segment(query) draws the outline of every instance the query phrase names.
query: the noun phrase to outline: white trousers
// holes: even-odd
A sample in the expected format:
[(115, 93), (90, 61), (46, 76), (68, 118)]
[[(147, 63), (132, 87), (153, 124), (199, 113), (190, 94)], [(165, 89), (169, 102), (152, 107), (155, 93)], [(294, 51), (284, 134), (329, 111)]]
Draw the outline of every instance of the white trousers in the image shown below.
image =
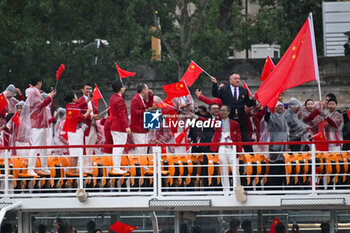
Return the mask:
[[(92, 125), (90, 131), (89, 135), (85, 137), (85, 145), (95, 145), (97, 140), (97, 134), (96, 127)], [(89, 155), (93, 155), (95, 148), (87, 148), (86, 150), (86, 154)]]
[(233, 162), (233, 159), (236, 159), (236, 184), (238, 187), (240, 184), (239, 172), (239, 168), (237, 165), (239, 165), (239, 160), (235, 158), (233, 158), (233, 149), (231, 148), (227, 148), (224, 146), (220, 146), (219, 149), (218, 154), (219, 152), (219, 160), (221, 167), (220, 166), (221, 176), (221, 181), (223, 188), (224, 191), (229, 191), (230, 189), (229, 171), (229, 167), (232, 160)]
[[(84, 137), (84, 133), (83, 129), (79, 128), (75, 133), (71, 132), (68, 132), (68, 144), (71, 145), (83, 145), (84, 143), (83, 141)], [(77, 160), (78, 162), (80, 156), (83, 155), (83, 148), (69, 148), (69, 153), (71, 157), (71, 167), (79, 165), (77, 163)], [(83, 162), (84, 171), (86, 166), (92, 166), (92, 164), (86, 164)], [(85, 158), (82, 159), (85, 160)]]
[[(90, 129), (90, 131), (89, 135), (85, 137), (85, 145), (96, 145), (97, 138), (97, 134), (96, 127), (92, 125)], [(84, 167), (91, 167), (92, 165), (92, 155), (94, 154), (95, 148), (86, 148), (86, 155), (88, 155), (89, 156), (84, 156)], [(94, 170), (91, 168), (86, 169), (83, 171), (87, 172), (91, 172)]]
[[(31, 149), (29, 154), (28, 163), (28, 170), (30, 171), (34, 170), (36, 163), (37, 154), (39, 153), (40, 154), (41, 168), (46, 169), (47, 169), (47, 149)], [(47, 146), (47, 128), (32, 128), (32, 146)]]
[[(127, 141), (127, 133), (115, 131), (111, 131), (111, 132), (113, 139), (113, 144), (116, 145), (125, 145)], [(120, 169), (121, 159), (122, 154), (124, 149), (123, 147), (114, 147), (113, 150), (113, 164), (114, 168), (119, 169)]]
[[(16, 153), (17, 155), (21, 157), (27, 156), (30, 152), (30, 149), (26, 149), (18, 150), (17, 148)], [(31, 145), (27, 142), (22, 142), (16, 141), (15, 144), (16, 147), (26, 146), (30, 146)]]
[[(47, 145), (52, 146), (54, 144), (53, 141), (53, 131), (52, 124), (50, 124), (49, 128), (46, 128), (47, 132), (46, 135), (47, 133)], [(51, 154), (52, 150), (51, 148), (49, 149), (48, 149), (47, 153), (50, 154)]]
[[(133, 133), (133, 139), (135, 144), (146, 144), (147, 142), (147, 134), (145, 133)], [(146, 155), (148, 147), (135, 147), (135, 152), (133, 153), (140, 155)]]

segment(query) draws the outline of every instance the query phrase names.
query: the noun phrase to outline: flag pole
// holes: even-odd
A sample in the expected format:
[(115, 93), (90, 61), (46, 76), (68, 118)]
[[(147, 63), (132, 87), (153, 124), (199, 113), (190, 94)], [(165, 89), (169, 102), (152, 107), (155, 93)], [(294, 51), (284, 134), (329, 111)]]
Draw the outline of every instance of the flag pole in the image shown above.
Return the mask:
[(58, 82), (58, 81), (60, 79), (56, 80), (55, 89), (53, 90), (57, 90)]
[[(118, 70), (117, 69), (118, 76), (122, 85), (123, 85), (123, 82), (119, 74)], [(117, 65), (116, 61), (115, 64), (116, 65)]]
[(108, 106), (107, 109), (106, 109), (100, 113), (98, 114), (101, 116), (110, 109), (109, 108)]
[[(182, 81), (184, 82), (186, 87), (188, 91), (190, 96), (192, 99), (193, 101), (192, 95), (191, 97), (191, 93), (185, 80)], [(190, 104), (188, 102), (184, 97), (183, 95), (182, 97), (187, 104)], [(195, 110), (193, 104), (191, 108), (193, 110)]]
[[(108, 107), (108, 106), (100, 90), (98, 89), (100, 94), (101, 94), (102, 99), (106, 107)], [(97, 84), (95, 83), (96, 88), (97, 86)]]
[(207, 76), (212, 77), (211, 75), (202, 68), (195, 62), (192, 60), (191, 61), (196, 64), (199, 68), (203, 70), (203, 71)]
[(313, 19), (312, 12), (310, 12), (309, 15), (309, 21), (310, 29), (312, 40), (311, 39), (312, 43), (313, 55), (314, 61), (316, 81), (317, 81), (318, 87), (319, 100), (322, 101), (321, 87), (320, 82), (319, 72), (318, 65), (317, 54), (315, 41), (314, 28), (313, 23)]

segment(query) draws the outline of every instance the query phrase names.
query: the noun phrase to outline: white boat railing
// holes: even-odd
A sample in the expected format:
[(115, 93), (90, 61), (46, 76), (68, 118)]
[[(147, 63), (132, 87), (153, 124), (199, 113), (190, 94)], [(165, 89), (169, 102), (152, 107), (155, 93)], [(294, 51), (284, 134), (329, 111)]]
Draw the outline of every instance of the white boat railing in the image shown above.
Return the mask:
[[(115, 155), (107, 154), (83, 155), (50, 155), (37, 157), (37, 176), (27, 174), (28, 170), (27, 166), (28, 156), (11, 155), (10, 151), (23, 148), (3, 148), (4, 155), (0, 160), (0, 186), (0, 199), (43, 197), (76, 197), (77, 190), (84, 189), (90, 197), (139, 196), (159, 197), (170, 196), (222, 196), (235, 195), (235, 187), (243, 187), (246, 195), (268, 195), (273, 194), (290, 195), (350, 193), (350, 151), (324, 152), (316, 151), (315, 144), (311, 144), (311, 151), (293, 152), (289, 151), (279, 152), (267, 152), (237, 153), (235, 144), (225, 143), (221, 146), (232, 146), (232, 152), (227, 156), (231, 159), (229, 164), (222, 164), (219, 153), (187, 153), (179, 154), (161, 153), (161, 146), (151, 144), (153, 153), (145, 155), (131, 154), (123, 154), (122, 158), (121, 167), (125, 174), (111, 172), (113, 168), (112, 157)], [(48, 159), (49, 174), (40, 173), (40, 163), (42, 159)], [(78, 158), (78, 167), (70, 166), (70, 158)], [(82, 162), (88, 157), (92, 157), (92, 162), (88, 167)], [(229, 170), (228, 174), (223, 174), (224, 169)], [(274, 161), (270, 158), (280, 158)]]

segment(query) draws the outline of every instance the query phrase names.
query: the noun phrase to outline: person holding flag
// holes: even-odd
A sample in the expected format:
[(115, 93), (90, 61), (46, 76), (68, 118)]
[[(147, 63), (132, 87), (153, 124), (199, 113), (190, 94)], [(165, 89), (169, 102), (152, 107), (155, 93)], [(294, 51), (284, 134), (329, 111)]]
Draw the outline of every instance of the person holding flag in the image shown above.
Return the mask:
[[(53, 98), (56, 94), (56, 91), (54, 90), (48, 94), (48, 97), (44, 100), (42, 96), (40, 90), (44, 81), (41, 78), (37, 77), (32, 79), (31, 84), (32, 86), (26, 89), (25, 93), (27, 98), (20, 117), (20, 121), (23, 126), (19, 130), (19, 134), (24, 137), (29, 138), (32, 146), (47, 146), (48, 144), (47, 138), (48, 138), (47, 132), (47, 128), (49, 124), (49, 120), (47, 114), (46, 107), (52, 102)], [(36, 156), (40, 151), (41, 165), (43, 173), (50, 173), (47, 167), (47, 149), (38, 150), (40, 149), (31, 149), (29, 154), (28, 163), (28, 175), (36, 175), (38, 174), (34, 171), (36, 163)]]
[[(113, 145), (125, 145), (127, 141), (127, 136), (131, 134), (131, 130), (129, 126), (128, 119), (127, 110), (124, 99), (123, 100), (123, 95), (126, 89), (120, 81), (115, 81), (112, 86), (114, 93), (110, 99), (111, 118), (111, 132), (113, 139)], [(114, 173), (119, 173), (123, 174), (127, 172), (120, 169), (121, 159), (122, 153), (124, 149), (123, 147), (113, 147), (113, 165), (114, 167), (112, 171)]]
[[(19, 101), (16, 105), (17, 112), (16, 113), (12, 118), (11, 120), (7, 125), (8, 128), (11, 129), (12, 133), (11, 134), (10, 145), (15, 146), (29, 146), (31, 145), (29, 139), (24, 137), (24, 135), (20, 135), (19, 132), (19, 128), (24, 126), (21, 124), (19, 119), (21, 115), (22, 110), (25, 104), (25, 102), (23, 101)], [(25, 156), (29, 154), (31, 150), (28, 149), (24, 150), (14, 150), (13, 153), (14, 154), (21, 156)], [(17, 118), (16, 120), (14, 119)]]
[[(166, 92), (169, 99), (172, 99), (173, 103), (173, 106), (176, 111), (176, 116), (178, 121), (182, 121), (184, 122), (191, 117), (190, 115), (193, 111), (193, 100), (185, 81), (182, 81), (178, 82), (166, 85), (163, 86), (164, 91)], [(187, 135), (183, 138), (184, 127), (179, 127), (179, 126), (174, 130), (174, 134), (175, 140), (178, 136), (179, 138), (177, 139), (182, 139), (181, 141), (177, 140), (181, 143), (185, 142), (186, 139), (187, 141)], [(186, 153), (186, 147), (176, 147), (175, 149), (175, 153)]]
[[(229, 115), (230, 119), (238, 121), (240, 125), (241, 134), (243, 142), (249, 142), (249, 138), (247, 128), (247, 121), (245, 111), (245, 106), (251, 107), (257, 105), (253, 94), (252, 99), (249, 96), (247, 89), (240, 86), (241, 81), (239, 73), (232, 73), (229, 78), (230, 86), (225, 86), (219, 89), (217, 83), (216, 77), (210, 77), (213, 84), (212, 89), (212, 96), (222, 99), (222, 104), (229, 106), (231, 110)], [(252, 146), (247, 145), (243, 147), (245, 152), (253, 152)]]
[[(67, 102), (66, 107), (67, 116), (62, 130), (68, 133), (68, 145), (84, 145), (84, 132), (83, 128), (84, 124), (87, 120), (91, 118), (90, 112), (93, 110), (89, 109), (83, 114), (78, 103), (78, 98), (74, 92), (69, 92), (64, 99)], [(69, 153), (71, 157), (71, 167), (77, 167), (78, 163), (78, 156), (83, 155), (83, 148), (69, 148)], [(77, 173), (77, 168), (72, 168), (72, 173)], [(84, 166), (88, 163), (82, 161)], [(86, 160), (86, 158), (83, 159)]]
[[(85, 117), (84, 122), (87, 126), (87, 127), (84, 132), (84, 145), (95, 145), (97, 140), (97, 137), (98, 129), (96, 125), (96, 120), (100, 119), (99, 118), (99, 112), (94, 102), (91, 97), (92, 89), (91, 85), (87, 84), (84, 84), (81, 90), (83, 94), (83, 96), (78, 99), (77, 103), (79, 106), (79, 108), (83, 110), (82, 114), (85, 114), (87, 110), (91, 109), (90, 110), (91, 117), (90, 118), (86, 118)], [(85, 166), (84, 172), (92, 172), (92, 156), (94, 153), (95, 148), (86, 148), (86, 159), (84, 159), (84, 168)]]
[[(137, 86), (137, 92), (131, 101), (130, 109), (131, 117), (131, 121), (130, 128), (132, 132), (133, 139), (135, 144), (146, 144), (148, 140), (147, 139), (147, 129), (143, 129), (143, 115), (145, 111), (152, 111), (158, 108), (153, 106), (153, 92), (149, 88), (147, 84), (143, 83)], [(142, 155), (147, 154), (147, 147), (135, 147), (135, 154)]]
[[(175, 108), (178, 109), (177, 113), (177, 117), (178, 121), (182, 121), (186, 122), (187, 120), (191, 118), (190, 114), (193, 113), (194, 106), (194, 102), (192, 97), (191, 94), (189, 94), (185, 96), (177, 97), (173, 98), (173, 103)], [(183, 136), (185, 129), (184, 127), (177, 126), (177, 131), (174, 136), (176, 140), (177, 137), (183, 138), (181, 139), (183, 140), (179, 141), (179, 144), (188, 142), (187, 141), (187, 135), (183, 137), (179, 136), (182, 134)], [(183, 147), (177, 146), (179, 147), (175, 147), (175, 153), (186, 153), (186, 147), (182, 146)]]
[[(171, 129), (167, 123), (166, 116), (164, 116), (168, 114), (170, 115), (175, 112), (175, 109), (169, 104), (167, 104), (167, 100), (162, 100), (159, 96), (155, 96), (153, 97), (154, 101), (154, 105), (162, 110), (163, 117), (163, 121), (159, 129), (149, 129), (148, 134), (148, 139), (149, 143), (158, 143), (160, 144), (175, 143), (175, 141)], [(161, 148), (161, 152), (164, 153), (174, 153), (174, 147), (162, 146)], [(151, 149), (150, 153), (152, 153), (153, 148), (149, 148)]]
[[(289, 140), (287, 141), (301, 141), (302, 136), (305, 132), (311, 128), (312, 127), (306, 124), (303, 121), (298, 118), (298, 112), (300, 111), (301, 105), (300, 101), (295, 98), (291, 98), (288, 108), (283, 115), (287, 123), (288, 127)], [(290, 150), (293, 151), (300, 151), (301, 149), (301, 145), (293, 144), (295, 145), (289, 145)]]
[[(323, 103), (319, 102), (315, 104), (312, 99), (307, 99), (305, 102), (303, 107), (300, 113), (299, 117), (303, 122), (311, 127), (310, 129), (305, 132), (302, 136), (302, 141), (306, 141), (308, 140), (318, 133), (318, 124), (322, 122), (324, 120), (323, 119), (320, 114), (320, 109), (322, 104)], [(301, 150), (304, 151), (308, 151), (312, 148), (311, 147), (310, 145), (305, 144), (301, 146)]]
[[(326, 122), (327, 122), (325, 126), (325, 135), (327, 140), (330, 141), (339, 141), (343, 140), (342, 134), (342, 130), (344, 123), (343, 117), (342, 114), (337, 111), (336, 112), (337, 104), (338, 104), (336, 99), (329, 99), (328, 102), (327, 107), (329, 112), (325, 117)], [(339, 152), (341, 149), (341, 143), (337, 143), (335, 144), (329, 144), (329, 151), (334, 152)]]

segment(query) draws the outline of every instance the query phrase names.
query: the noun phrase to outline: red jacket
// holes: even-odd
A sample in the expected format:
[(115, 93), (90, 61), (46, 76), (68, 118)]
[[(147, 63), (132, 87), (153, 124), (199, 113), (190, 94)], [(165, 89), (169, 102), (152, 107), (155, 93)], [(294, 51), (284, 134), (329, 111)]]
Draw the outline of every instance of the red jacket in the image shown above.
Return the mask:
[(219, 98), (210, 99), (204, 96), (205, 95), (201, 95), (197, 98), (201, 101), (209, 105), (215, 103), (219, 105), (220, 108), (222, 105), (222, 100)]
[(112, 120), (111, 127), (111, 131), (124, 132), (126, 132), (126, 128), (130, 127), (129, 126), (126, 106), (124, 100), (119, 94), (115, 93), (110, 99), (110, 109), (112, 117), (111, 122)]
[[(111, 117), (106, 118), (108, 119), (103, 118), (100, 122), (100, 124), (104, 126), (105, 143), (103, 144), (108, 145), (112, 145), (113, 143), (113, 138), (111, 134)], [(110, 148), (105, 147), (104, 150), (105, 153), (112, 154), (113, 149), (112, 147)]]
[[(76, 104), (78, 105), (80, 109), (84, 109), (82, 111), (82, 114), (85, 114), (88, 109), (88, 104), (85, 99), (83, 95), (82, 97), (79, 98)], [(91, 124), (91, 117), (84, 119), (84, 123), (89, 127), (84, 131), (84, 136), (88, 136), (90, 134)], [(97, 108), (94, 103), (94, 101), (91, 101), (91, 102), (93, 109), (93, 114), (97, 114), (99, 113)]]
[(247, 125), (247, 129), (249, 138), (249, 141), (252, 141), (253, 129), (252, 122), (250, 119), (251, 116), (253, 121), (253, 122), (256, 129), (256, 137), (257, 137), (256, 141), (258, 142), (260, 139), (261, 134), (260, 131), (260, 124), (261, 120), (264, 116), (265, 112), (265, 109), (263, 109), (258, 111), (253, 114), (250, 112), (246, 112)]
[[(91, 119), (91, 115), (89, 115), (86, 119), (83, 115), (82, 111), (81, 110), (80, 115), (78, 120), (78, 124), (81, 123), (85, 123), (86, 120), (90, 120)], [(80, 106), (76, 103), (77, 104), (68, 103), (67, 105), (66, 103), (66, 107), (67, 113), (69, 109), (80, 109)]]
[[(231, 119), (230, 120), (230, 135), (233, 142), (241, 142), (241, 134), (240, 127), (239, 123)], [(214, 137), (213, 135), (212, 143), (219, 143), (222, 135), (222, 127), (217, 127), (216, 129), (215, 127)], [(211, 151), (216, 152), (217, 152), (219, 146), (217, 145), (211, 145), (210, 148)], [(237, 145), (237, 152), (242, 152), (242, 147), (241, 145)]]
[(130, 109), (131, 113), (131, 121), (130, 128), (132, 132), (137, 133), (147, 133), (147, 129), (143, 129), (143, 112), (145, 112), (147, 108), (152, 107), (153, 105), (153, 95), (150, 95), (148, 101), (144, 100), (144, 104), (140, 96), (137, 92), (136, 94), (131, 101)]

